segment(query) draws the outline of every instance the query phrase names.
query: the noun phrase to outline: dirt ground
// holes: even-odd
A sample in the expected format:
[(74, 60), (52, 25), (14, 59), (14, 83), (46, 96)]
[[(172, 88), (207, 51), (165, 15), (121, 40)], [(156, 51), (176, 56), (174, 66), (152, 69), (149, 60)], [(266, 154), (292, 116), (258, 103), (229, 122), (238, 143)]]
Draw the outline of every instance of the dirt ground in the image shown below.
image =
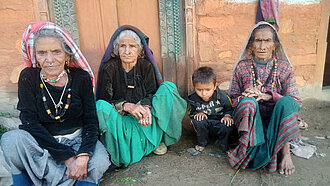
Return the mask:
[(210, 156), (219, 150), (213, 143), (209, 144), (203, 153), (197, 156), (191, 156), (188, 152), (182, 153), (182, 151), (195, 145), (195, 134), (186, 121), (183, 122), (183, 133), (180, 141), (176, 144), (168, 147), (168, 153), (162, 156), (158, 156), (153, 154), (143, 158), (141, 161), (123, 169), (117, 169), (113, 171), (107, 171), (101, 182), (100, 186), (113, 185), (243, 185), (298, 185), (302, 186), (307, 185), (330, 185), (330, 101), (322, 101), (311, 98), (303, 100), (304, 106), (300, 112), (302, 117), (311, 126), (307, 129), (301, 131), (302, 135), (307, 143), (317, 146), (317, 153), (307, 160), (293, 155), (293, 159), (296, 169), (295, 173), (290, 176), (281, 175), (277, 172), (271, 173), (261, 170), (254, 171), (244, 170), (237, 171), (230, 166), (225, 155), (217, 156)]

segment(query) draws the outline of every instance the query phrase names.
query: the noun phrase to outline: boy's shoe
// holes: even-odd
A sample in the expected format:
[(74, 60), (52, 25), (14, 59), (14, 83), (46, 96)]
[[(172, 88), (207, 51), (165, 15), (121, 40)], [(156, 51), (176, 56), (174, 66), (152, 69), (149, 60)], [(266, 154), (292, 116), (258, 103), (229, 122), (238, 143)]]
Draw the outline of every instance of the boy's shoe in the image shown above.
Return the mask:
[(154, 154), (159, 155), (163, 155), (167, 153), (167, 147), (166, 146), (162, 141), (157, 148), (153, 151)]

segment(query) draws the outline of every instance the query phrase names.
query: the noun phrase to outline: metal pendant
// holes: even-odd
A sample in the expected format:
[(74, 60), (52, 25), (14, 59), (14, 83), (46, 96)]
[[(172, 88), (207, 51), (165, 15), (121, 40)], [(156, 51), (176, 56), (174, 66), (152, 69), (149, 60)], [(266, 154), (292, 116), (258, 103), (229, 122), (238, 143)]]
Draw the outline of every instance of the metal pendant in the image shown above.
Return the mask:
[(62, 109), (63, 102), (61, 101), (56, 105), (55, 106), (56, 115), (58, 115), (59, 111), (59, 109)]

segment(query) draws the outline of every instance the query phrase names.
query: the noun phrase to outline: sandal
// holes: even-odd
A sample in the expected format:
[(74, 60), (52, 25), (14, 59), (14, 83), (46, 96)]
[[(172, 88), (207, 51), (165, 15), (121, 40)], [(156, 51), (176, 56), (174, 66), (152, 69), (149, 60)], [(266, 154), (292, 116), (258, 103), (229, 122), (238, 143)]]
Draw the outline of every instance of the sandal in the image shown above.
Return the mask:
[(163, 155), (167, 153), (167, 147), (166, 146), (162, 141), (157, 148), (153, 151), (154, 154), (159, 155)]

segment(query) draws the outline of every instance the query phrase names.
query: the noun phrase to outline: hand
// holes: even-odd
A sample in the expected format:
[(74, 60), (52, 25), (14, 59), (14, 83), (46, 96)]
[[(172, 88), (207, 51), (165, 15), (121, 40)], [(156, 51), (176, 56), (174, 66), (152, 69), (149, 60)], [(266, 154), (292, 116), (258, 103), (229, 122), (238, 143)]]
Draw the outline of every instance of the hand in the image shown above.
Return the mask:
[(65, 164), (67, 168), (66, 172), (66, 176), (71, 179), (78, 180), (85, 180), (87, 177), (87, 170), (89, 158), (89, 156), (80, 156), (76, 158), (74, 157), (72, 157), (65, 161)]
[(144, 108), (145, 108), (147, 114), (141, 119), (139, 120), (139, 124), (142, 126), (146, 127), (151, 125), (152, 123), (152, 115), (150, 110), (149, 107), (145, 106)]
[(260, 88), (254, 87), (250, 87), (246, 89), (245, 89), (243, 93), (241, 94), (246, 97), (251, 97), (249, 98), (254, 97), (257, 99), (257, 98), (259, 95), (260, 94), (261, 94)]
[(259, 95), (256, 99), (257, 101), (261, 100), (268, 101), (272, 99), (273, 98), (272, 95), (266, 94), (267, 93), (263, 93), (259, 94)]
[(234, 122), (232, 118), (230, 117), (232, 116), (226, 115), (221, 119), (221, 123), (223, 123), (227, 126), (231, 126)]
[(201, 121), (205, 118), (206, 119), (208, 119), (208, 117), (205, 113), (201, 112), (197, 113), (194, 117), (194, 119), (198, 120), (196, 121)]
[[(140, 119), (140, 120), (148, 116), (148, 110), (145, 108), (148, 108), (141, 105), (136, 104), (127, 102), (123, 104), (123, 110), (128, 112), (138, 119)], [(150, 110), (148, 107), (149, 111), (150, 113)]]
[(257, 100), (255, 101), (265, 100), (263, 101), (268, 101), (272, 99), (272, 95), (267, 94), (260, 91), (261, 87), (259, 86), (257, 87), (250, 87), (245, 90), (242, 94), (243, 96), (248, 97), (253, 97)]

